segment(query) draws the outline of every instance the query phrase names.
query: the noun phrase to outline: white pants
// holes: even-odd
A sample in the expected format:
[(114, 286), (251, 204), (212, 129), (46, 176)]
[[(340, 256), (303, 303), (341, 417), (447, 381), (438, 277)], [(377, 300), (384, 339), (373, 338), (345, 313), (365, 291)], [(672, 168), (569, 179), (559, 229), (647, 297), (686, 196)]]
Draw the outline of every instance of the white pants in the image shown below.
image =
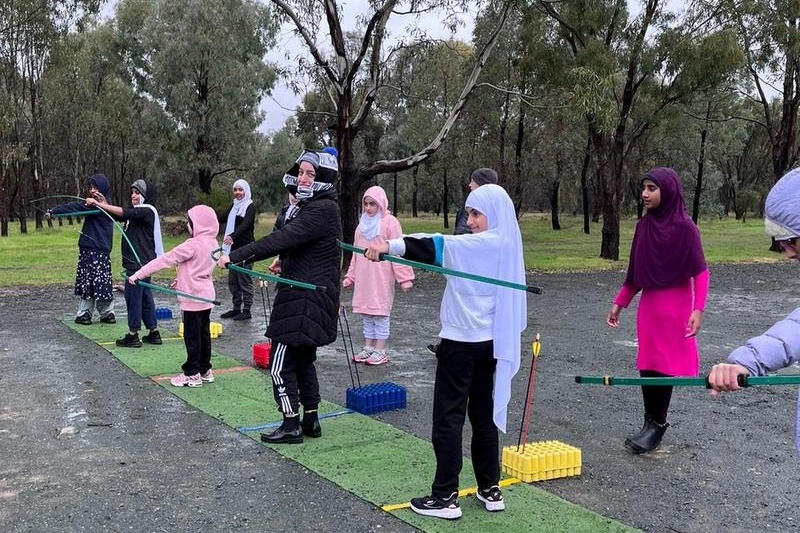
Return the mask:
[(363, 331), (365, 339), (386, 340), (388, 339), (390, 332), (390, 316), (382, 316), (362, 314), (363, 324)]

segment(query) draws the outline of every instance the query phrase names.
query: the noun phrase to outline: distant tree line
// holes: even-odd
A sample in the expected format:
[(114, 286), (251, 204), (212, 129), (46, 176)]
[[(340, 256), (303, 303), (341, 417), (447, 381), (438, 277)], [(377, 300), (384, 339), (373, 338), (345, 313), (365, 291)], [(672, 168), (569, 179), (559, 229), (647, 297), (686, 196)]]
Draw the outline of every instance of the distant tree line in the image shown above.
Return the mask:
[[(83, 195), (87, 176), (100, 171), (110, 177), (115, 203), (126, 203), (130, 182), (143, 177), (158, 184), (162, 214), (180, 213), (195, 202), (227, 204), (231, 182), (238, 177), (249, 179), (261, 210), (276, 209), (286, 198), (280, 179), (302, 147), (336, 146), (340, 154), (339, 194), (346, 239), (353, 236), (363, 189), (377, 182), (387, 189), (394, 210), (415, 215), (434, 212), (448, 229), (452, 213), (464, 202), (468, 173), (481, 165), (495, 168), (519, 211), (548, 211), (555, 231), (562, 213), (582, 216), (586, 233), (599, 223), (602, 239), (600, 257), (618, 260), (620, 217), (639, 214), (639, 179), (652, 166), (673, 166), (681, 175), (693, 218), (758, 215), (769, 187), (798, 161), (798, 109), (800, 105), (799, 14), (791, 2), (689, 1), (677, 11), (665, 0), (590, 0), (558, 3), (550, 1), (387, 0), (358, 15), (354, 30), (345, 31), (345, 16), (337, 2), (226, 0), (119, 0), (111, 17), (101, 20), (99, 0), (0, 0), (0, 235), (6, 236), (14, 220), (25, 233), (30, 219), (38, 229), (48, 222), (32, 200), (56, 194)], [(264, 118), (258, 106), (281, 78), (291, 83), (303, 101), (281, 130), (266, 135), (257, 129)], [(435, 39), (415, 26), (416, 17), (436, 15), (454, 31), (467, 9), (475, 22), (471, 42)], [(304, 49), (285, 52), (286, 62), (272, 65), (263, 58), (276, 47), (278, 31), (293, 31)]]

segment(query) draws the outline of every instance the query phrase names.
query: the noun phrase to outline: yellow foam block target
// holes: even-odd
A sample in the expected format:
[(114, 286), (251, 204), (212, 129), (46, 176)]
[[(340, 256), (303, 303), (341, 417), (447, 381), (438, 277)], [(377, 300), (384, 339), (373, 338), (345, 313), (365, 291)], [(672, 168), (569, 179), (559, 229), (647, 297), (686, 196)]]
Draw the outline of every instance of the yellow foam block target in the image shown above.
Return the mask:
[(581, 449), (555, 440), (526, 443), (523, 447), (513, 446), (504, 447), (502, 451), (502, 461), (503, 471), (509, 475), (525, 482), (540, 481), (564, 477), (581, 475)]
[[(211, 322), (209, 326), (210, 335), (212, 339), (216, 338), (223, 333), (223, 329), (222, 324), (217, 322)], [(183, 322), (180, 322), (178, 328), (178, 333), (179, 337), (183, 337), (184, 333), (184, 326)]]

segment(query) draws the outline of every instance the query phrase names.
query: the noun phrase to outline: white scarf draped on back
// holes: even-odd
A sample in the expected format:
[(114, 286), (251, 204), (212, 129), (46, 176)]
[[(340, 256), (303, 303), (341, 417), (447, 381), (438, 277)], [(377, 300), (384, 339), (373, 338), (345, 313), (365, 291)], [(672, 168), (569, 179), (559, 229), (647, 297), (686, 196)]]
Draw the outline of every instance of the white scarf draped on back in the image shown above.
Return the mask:
[[(234, 182), (232, 188), (241, 187), (245, 193), (241, 200), (234, 199), (233, 204), (228, 214), (225, 229), (225, 236), (231, 235), (235, 229), (235, 221), (237, 216), (244, 217), (246, 213), (248, 206), (252, 204), (250, 185), (243, 179), (239, 179)], [(223, 253), (228, 256), (231, 246), (223, 243)]]

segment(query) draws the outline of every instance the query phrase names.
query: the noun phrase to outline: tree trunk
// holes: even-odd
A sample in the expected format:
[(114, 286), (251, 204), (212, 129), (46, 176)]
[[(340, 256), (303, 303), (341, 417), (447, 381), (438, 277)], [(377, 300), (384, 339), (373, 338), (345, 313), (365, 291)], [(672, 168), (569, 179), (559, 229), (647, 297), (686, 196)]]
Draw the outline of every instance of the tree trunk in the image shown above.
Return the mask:
[[(500, 180), (501, 184), (507, 177), (507, 170), (505, 154), (506, 150), (508, 125), (510, 110), (510, 92), (507, 91), (504, 98), (502, 115), (499, 127), (499, 144), (500, 166), (499, 170)], [(512, 64), (509, 58), (507, 62), (507, 82), (510, 86)]]
[(202, 192), (206, 194), (210, 194), (211, 190), (212, 176), (211, 169), (205, 166), (201, 166), (198, 170), (198, 180), (199, 186)]
[(619, 260), (619, 244), (620, 210), (622, 195), (622, 179), (615, 163), (613, 155), (608, 153), (606, 147), (606, 141), (602, 133), (594, 131), (592, 138), (596, 156), (601, 186), (601, 205), (603, 221), (601, 233), (601, 248), (600, 257), (604, 259)]
[[(38, 89), (36, 84), (31, 81), (29, 90), (31, 117), (31, 141), (30, 150), (32, 181), (32, 193), (34, 198), (39, 198), (43, 196), (42, 189), (43, 162), (42, 149), (41, 114), (41, 110), (38, 100)], [(43, 229), (43, 218), (41, 210), (37, 210), (34, 215), (35, 223), (35, 229)], [(24, 205), (26, 194), (22, 194), (20, 198)], [(23, 217), (25, 217), (24, 206), (23, 207)]]
[(581, 187), (583, 210), (583, 232), (588, 235), (590, 234), (590, 209), (589, 198), (588, 173), (591, 162), (591, 155), (592, 141), (591, 132), (587, 131), (587, 140), (581, 174)]
[(525, 106), (520, 103), (517, 124), (517, 137), (515, 145), (515, 152), (514, 157), (515, 165), (515, 179), (512, 197), (517, 217), (519, 217), (522, 206), (522, 199), (524, 191), (523, 166), (523, 151), (525, 135)]
[(551, 213), (551, 225), (552, 229), (557, 231), (561, 229), (559, 219), (558, 196), (559, 198), (560, 181), (557, 179), (552, 182), (551, 187), (550, 193)]
[(700, 149), (698, 159), (698, 168), (694, 196), (692, 212), (692, 219), (696, 225), (699, 219), (700, 201), (702, 190), (706, 145), (706, 144), (711, 112), (711, 103), (709, 100), (707, 107), (707, 112), (703, 128), (701, 132)]
[(560, 183), (563, 171), (563, 162), (560, 150), (556, 150), (556, 178), (552, 183), (550, 193), (551, 215), (551, 226), (553, 230), (560, 230), (559, 211), (559, 197)]
[(443, 173), (443, 181), (442, 204), (443, 227), (449, 230), (448, 207), (449, 202), (448, 199), (449, 194), (448, 183), (448, 175), (447, 166), (445, 166)]
[(394, 171), (393, 176), (393, 203), (392, 212), (396, 217), (398, 213), (397, 203), (398, 193), (398, 173)]
[(418, 166), (415, 166), (412, 170), (412, 217), (418, 217), (418, 192)]

